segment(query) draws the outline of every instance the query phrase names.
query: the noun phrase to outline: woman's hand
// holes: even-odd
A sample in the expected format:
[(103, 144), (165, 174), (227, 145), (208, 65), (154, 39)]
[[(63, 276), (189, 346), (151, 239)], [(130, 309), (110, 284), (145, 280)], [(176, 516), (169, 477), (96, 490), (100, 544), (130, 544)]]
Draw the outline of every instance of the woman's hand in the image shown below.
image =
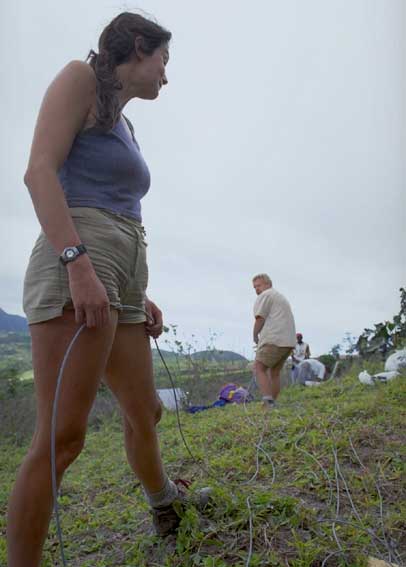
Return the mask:
[(67, 265), (70, 291), (75, 311), (75, 318), (77, 323), (81, 324), (85, 323), (88, 328), (100, 328), (106, 325), (110, 322), (110, 304), (105, 287), (97, 276), (95, 271), (86, 253)]
[(149, 316), (146, 324), (146, 328), (147, 334), (155, 339), (159, 337), (162, 333), (163, 329), (163, 318), (161, 310), (150, 300), (146, 297), (145, 305), (145, 309)]

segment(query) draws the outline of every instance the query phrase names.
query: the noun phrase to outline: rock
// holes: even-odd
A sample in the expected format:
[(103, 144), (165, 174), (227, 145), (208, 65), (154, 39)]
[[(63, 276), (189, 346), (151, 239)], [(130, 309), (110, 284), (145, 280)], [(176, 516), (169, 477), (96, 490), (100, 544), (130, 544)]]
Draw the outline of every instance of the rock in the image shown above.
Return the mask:
[(210, 500), (213, 490), (211, 487), (204, 487), (198, 491), (198, 508), (201, 512), (202, 511), (206, 508)]
[(361, 372), (358, 377), (360, 382), (363, 384), (369, 385), (373, 385), (374, 383), (372, 377), (368, 372), (364, 370), (364, 371)]
[(406, 370), (406, 349), (403, 349), (396, 352), (389, 356), (385, 363), (385, 371), (396, 371), (398, 372), (402, 370)]
[(399, 567), (399, 566), (393, 563), (389, 563), (385, 561), (371, 557), (369, 557), (368, 560), (368, 567)]

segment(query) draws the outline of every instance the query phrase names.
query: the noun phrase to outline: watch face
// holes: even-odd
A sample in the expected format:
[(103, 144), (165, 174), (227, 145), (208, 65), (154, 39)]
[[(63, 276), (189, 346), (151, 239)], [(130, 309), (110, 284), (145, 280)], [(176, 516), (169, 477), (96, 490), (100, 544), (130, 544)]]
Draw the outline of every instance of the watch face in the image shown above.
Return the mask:
[(66, 259), (69, 260), (73, 259), (76, 255), (76, 250), (73, 248), (68, 248), (67, 250), (66, 248), (65, 255)]

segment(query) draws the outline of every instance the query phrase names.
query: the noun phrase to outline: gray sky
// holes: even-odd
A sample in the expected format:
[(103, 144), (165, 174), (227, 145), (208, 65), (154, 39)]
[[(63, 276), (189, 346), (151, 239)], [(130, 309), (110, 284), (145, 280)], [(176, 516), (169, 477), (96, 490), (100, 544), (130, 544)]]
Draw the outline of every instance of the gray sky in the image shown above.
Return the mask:
[(121, 2), (101, 0), (42, 1), (8, 0), (0, 5), (2, 90), (0, 96), (3, 123), (0, 158), (1, 204), (0, 236), (3, 250), (0, 277), (0, 308), (21, 315), (22, 277), (39, 227), (26, 189), (22, 182), (39, 105), (48, 83), (69, 60), (84, 58), (105, 25), (122, 10), (144, 9), (174, 33), (168, 70), (169, 83), (157, 101), (130, 101), (125, 112), (134, 124), (136, 134), (152, 174), (152, 187), (142, 206), (149, 243), (150, 282), (149, 295), (162, 307), (167, 323), (178, 323), (181, 338), (199, 337), (199, 347), (204, 347), (211, 331), (219, 334), (217, 345), (252, 357), (252, 274), (268, 271), (275, 285), (290, 300), (298, 327), (318, 355), (329, 350), (348, 331), (357, 336), (365, 327), (392, 316), (399, 308), (399, 286), (406, 284), (405, 252), (406, 180), (406, 1), (402, 0), (259, 0), (250, 3), (234, 0)]

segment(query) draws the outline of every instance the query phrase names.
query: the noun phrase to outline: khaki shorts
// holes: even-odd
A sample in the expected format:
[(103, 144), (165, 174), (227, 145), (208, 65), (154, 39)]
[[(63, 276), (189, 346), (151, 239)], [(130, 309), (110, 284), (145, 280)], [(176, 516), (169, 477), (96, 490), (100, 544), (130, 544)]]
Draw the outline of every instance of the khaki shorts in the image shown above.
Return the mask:
[[(119, 310), (118, 323), (140, 323), (146, 321), (146, 315), (141, 311), (133, 311), (122, 307), (122, 305), (130, 305), (145, 310), (145, 296), (148, 280), (148, 269), (146, 259), (146, 245), (143, 226), (138, 221), (97, 208), (78, 207), (69, 209), (82, 243), (85, 245), (97, 275), (105, 287), (112, 307)], [(29, 324), (42, 322), (61, 316), (64, 308), (73, 309), (69, 288), (67, 268), (60, 262), (59, 257), (42, 231), (32, 251), (24, 282), (23, 305)]]
[(292, 352), (293, 348), (291, 347), (282, 347), (271, 344), (265, 344), (258, 347), (256, 354), (256, 361), (258, 361), (265, 365), (268, 368), (272, 369), (279, 370), (283, 367), (284, 363)]

